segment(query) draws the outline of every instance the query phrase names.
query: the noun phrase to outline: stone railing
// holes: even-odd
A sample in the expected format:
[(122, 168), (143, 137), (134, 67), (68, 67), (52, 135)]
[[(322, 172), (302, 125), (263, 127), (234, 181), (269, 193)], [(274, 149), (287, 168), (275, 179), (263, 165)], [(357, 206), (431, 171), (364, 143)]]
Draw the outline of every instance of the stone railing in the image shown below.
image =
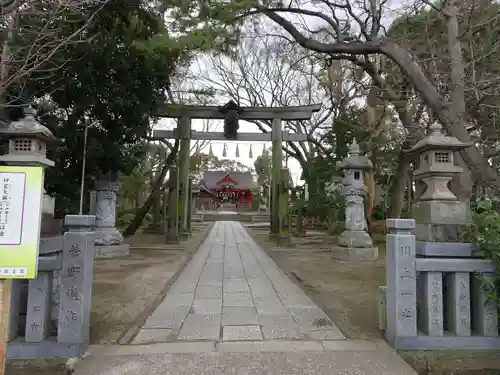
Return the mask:
[(500, 342), (498, 324), (498, 307), (487, 300), (482, 281), (491, 277), (494, 267), (491, 261), (474, 257), (470, 244), (456, 243), (417, 243), (412, 231), (415, 227), (415, 221), (407, 219), (388, 219), (386, 281), (386, 287), (380, 287), (379, 329), (385, 330), (386, 339), (395, 349), (500, 349)]
[(39, 252), (38, 275), (36, 279), (27, 281), (21, 280), (13, 280), (9, 321), (9, 333), (7, 351), (8, 358), (70, 357), (79, 356), (87, 350), (89, 342), (90, 319), (92, 290), (95, 234), (92, 230), (95, 225), (95, 216), (68, 215), (65, 219), (65, 226), (68, 230), (63, 236), (41, 238)]

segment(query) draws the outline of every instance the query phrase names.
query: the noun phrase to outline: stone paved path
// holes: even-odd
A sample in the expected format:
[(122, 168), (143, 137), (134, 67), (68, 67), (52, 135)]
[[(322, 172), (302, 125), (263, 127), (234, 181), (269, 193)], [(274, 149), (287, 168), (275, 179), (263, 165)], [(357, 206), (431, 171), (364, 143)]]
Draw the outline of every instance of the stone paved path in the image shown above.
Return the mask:
[(74, 375), (191, 375), (195, 374), (214, 375), (244, 374), (249, 375), (417, 375), (384, 341), (366, 341), (346, 339), (320, 308), (315, 305), (281, 270), (253, 240), (239, 222), (217, 222), (206, 240), (171, 289), (162, 303), (150, 317), (131, 345), (92, 345), (90, 355), (78, 365)]
[(292, 340), (329, 340), (346, 339), (343, 335), (320, 308), (315, 305), (282, 271), (253, 240), (239, 222), (217, 222), (211, 232), (194, 257), (169, 291), (165, 299), (148, 320), (133, 341), (134, 344), (156, 343), (182, 340), (208, 340), (223, 341), (287, 339)]

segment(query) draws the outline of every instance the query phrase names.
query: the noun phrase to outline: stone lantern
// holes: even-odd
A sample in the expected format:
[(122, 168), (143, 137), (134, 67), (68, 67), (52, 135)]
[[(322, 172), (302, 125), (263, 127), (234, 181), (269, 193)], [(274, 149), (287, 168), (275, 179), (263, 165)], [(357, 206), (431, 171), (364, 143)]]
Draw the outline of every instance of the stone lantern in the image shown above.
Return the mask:
[(447, 136), (442, 133), (442, 128), (440, 124), (436, 123), (430, 127), (430, 134), (418, 142), (414, 147), (407, 151), (410, 155), (414, 155), (418, 166), (413, 174), (416, 181), (425, 184), (425, 191), (417, 198), (417, 202), (412, 207), (412, 215), (416, 221), (416, 228), (415, 233), (417, 241), (453, 242), (460, 240), (461, 227), (470, 221), (470, 209), (467, 202), (460, 202), (449, 188), (449, 183), (453, 177), (464, 170), (460, 167), (455, 165), (455, 152), (470, 146), (453, 137)]
[(372, 170), (373, 166), (370, 160), (365, 156), (360, 154), (359, 146), (355, 140), (349, 147), (349, 156), (337, 164), (338, 168), (342, 169), (344, 174), (342, 181), (342, 195), (344, 195), (346, 200), (345, 217), (345, 230), (339, 237), (337, 246), (332, 249), (333, 257), (337, 259), (348, 261), (375, 261), (378, 257), (378, 249), (374, 247), (372, 239), (366, 231), (367, 227), (364, 205), (364, 196), (367, 192), (367, 188), (364, 183), (364, 174), (368, 171)]
[[(35, 111), (31, 106), (24, 109), (25, 117), (17, 121), (9, 123), (7, 127), (0, 129), (0, 137), (4, 140), (1, 147), (6, 154), (0, 156), (0, 161), (4, 162), (8, 165), (25, 166), (38, 166), (49, 167), (54, 166), (54, 162), (46, 157), (47, 143), (54, 141), (55, 138), (49, 129), (38, 122), (35, 118)], [(46, 195), (44, 190), (42, 205), (42, 234), (46, 231), (60, 231), (60, 226), (58, 222), (48, 218), (54, 216), (54, 198)]]
[(37, 165), (47, 167), (54, 166), (54, 162), (46, 158), (46, 146), (48, 142), (55, 140), (55, 138), (49, 129), (44, 126), (37, 121), (34, 116), (36, 111), (33, 108), (29, 107), (24, 110), (25, 117), (17, 121), (10, 123), (8, 127), (4, 128), (0, 128), (0, 137), (4, 138), (2, 146), (6, 153), (0, 156), (0, 161), (13, 165), (24, 166), (22, 165), (30, 166)]

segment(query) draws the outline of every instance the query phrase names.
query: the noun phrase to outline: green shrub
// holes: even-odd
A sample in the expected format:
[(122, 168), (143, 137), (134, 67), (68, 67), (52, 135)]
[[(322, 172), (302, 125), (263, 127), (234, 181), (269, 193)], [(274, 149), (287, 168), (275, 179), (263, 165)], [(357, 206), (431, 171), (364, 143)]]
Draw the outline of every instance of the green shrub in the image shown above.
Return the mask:
[(472, 243), (474, 247), (474, 251), (479, 253), (488, 259), (492, 260), (496, 268), (493, 278), (485, 278), (480, 276), (489, 300), (498, 304), (500, 300), (498, 293), (498, 287), (500, 285), (500, 216), (498, 212), (495, 208), (500, 203), (498, 199), (476, 201), (473, 206), (473, 221), (466, 229), (464, 233), (464, 240)]

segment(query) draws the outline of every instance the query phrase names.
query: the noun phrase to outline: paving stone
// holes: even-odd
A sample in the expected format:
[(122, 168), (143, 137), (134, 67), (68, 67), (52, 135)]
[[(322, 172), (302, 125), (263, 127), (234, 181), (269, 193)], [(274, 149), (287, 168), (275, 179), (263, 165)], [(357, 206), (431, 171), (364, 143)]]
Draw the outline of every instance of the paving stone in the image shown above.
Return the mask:
[(249, 294), (250, 290), (247, 279), (245, 278), (237, 278), (239, 279), (225, 280), (224, 279), (224, 283), (223, 287), (224, 293), (232, 293), (245, 292)]
[(195, 297), (197, 299), (218, 298), (222, 298), (222, 288), (219, 286), (210, 286), (200, 285), (196, 288)]
[(306, 336), (313, 340), (339, 340), (346, 339), (346, 337), (335, 327), (334, 329), (330, 330), (321, 330), (317, 331), (309, 330), (302, 330), (302, 333)]
[(253, 325), (249, 326), (223, 326), (223, 340), (226, 341), (253, 340), (262, 340), (262, 333), (260, 327), (257, 325)]
[(221, 324), (221, 315), (201, 315), (189, 314), (184, 322), (178, 337), (179, 340), (218, 340), (220, 336)]
[(170, 329), (141, 329), (131, 344), (139, 344), (158, 343), (167, 342), (170, 336), (174, 331)]
[(262, 315), (258, 316), (259, 323), (261, 326), (264, 339), (300, 339), (304, 338), (299, 326), (291, 316), (282, 316)]
[(179, 329), (187, 315), (190, 308), (190, 306), (172, 306), (162, 309), (158, 308), (147, 320), (143, 328), (156, 328), (175, 329)]
[(254, 303), (258, 314), (261, 315), (291, 316), (290, 312), (277, 297), (271, 298), (254, 298)]
[(279, 294), (279, 298), (280, 297), (284, 305), (288, 308), (318, 308), (311, 299), (301, 292), (300, 294), (296, 293), (292, 294)]
[(166, 304), (164, 305), (171, 306), (191, 306), (192, 303), (194, 298), (194, 293), (168, 293), (165, 299), (162, 303), (161, 305)]
[(332, 330), (333, 324), (326, 314), (318, 307), (310, 308), (291, 307), (290, 310), (294, 318), (302, 328), (312, 330)]
[(253, 307), (254, 305), (251, 295), (252, 294), (246, 293), (224, 293), (223, 300), (223, 305), (224, 307), (228, 306), (241, 307)]
[(254, 307), (223, 307), (223, 316), (222, 323), (224, 326), (229, 325), (258, 325), (259, 323), (257, 317), (256, 311)]
[(205, 315), (209, 315), (220, 314), (222, 313), (222, 299), (195, 299), (193, 303), (192, 307), (189, 314)]

